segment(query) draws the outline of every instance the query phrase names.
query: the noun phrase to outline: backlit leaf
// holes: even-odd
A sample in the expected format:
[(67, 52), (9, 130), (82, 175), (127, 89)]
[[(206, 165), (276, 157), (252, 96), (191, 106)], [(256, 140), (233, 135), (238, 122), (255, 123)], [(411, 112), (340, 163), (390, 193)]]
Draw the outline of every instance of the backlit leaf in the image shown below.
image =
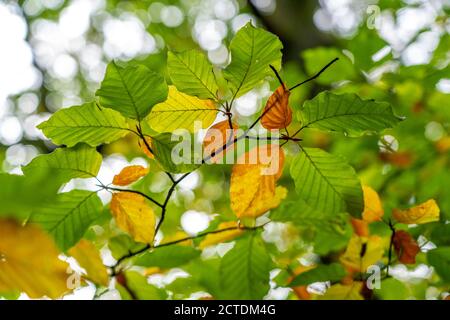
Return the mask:
[(279, 129), (286, 128), (291, 123), (292, 119), (292, 111), (288, 104), (289, 100), (290, 93), (288, 89), (284, 85), (280, 85), (276, 90), (269, 98), (263, 110), (263, 115), (261, 119), (261, 123), (264, 128), (269, 129)]
[(332, 281), (332, 282), (340, 280), (346, 276), (346, 272), (342, 265), (337, 263), (335, 263), (328, 265), (320, 265), (310, 270), (301, 273), (294, 278), (290, 284), (290, 286), (295, 286), (308, 285), (312, 283), (317, 282)]
[(152, 243), (153, 241), (156, 222), (154, 212), (143, 196), (129, 192), (117, 192), (119, 193), (114, 193), (110, 205), (112, 214), (114, 217), (119, 228), (131, 235), (135, 241), (146, 243)]
[(152, 129), (159, 132), (172, 132), (178, 129), (185, 129), (194, 132), (207, 127), (213, 122), (216, 117), (218, 111), (214, 104), (211, 100), (202, 100), (196, 97), (188, 95), (177, 90), (176, 86), (169, 86), (168, 99), (154, 106), (152, 110), (146, 119)]
[(282, 44), (276, 36), (262, 29), (253, 27), (251, 23), (249, 22), (237, 32), (230, 44), (231, 58), (231, 63), (224, 69), (223, 73), (225, 78), (229, 83), (232, 92), (235, 97), (241, 96), (255, 87), (267, 76), (272, 75), (270, 65), (274, 66), (278, 71), (281, 66), (281, 55)]
[(190, 95), (198, 97), (202, 99), (216, 99), (216, 95), (218, 88), (213, 71), (213, 68), (211, 64), (203, 53), (197, 50), (190, 50), (180, 53), (168, 52), (168, 57), (167, 61), (169, 74), (172, 81), (179, 91), (184, 92)]
[(436, 272), (441, 278), (441, 279), (447, 283), (450, 283), (450, 247), (441, 247), (428, 251), (427, 255), (427, 259), (429, 263), (433, 266)]
[(381, 260), (383, 256), (385, 249), (385, 244), (381, 238), (377, 236), (371, 236), (367, 238), (354, 235), (351, 239), (344, 254), (340, 258), (341, 263), (351, 272), (367, 272), (368, 267), (375, 264)]
[(44, 134), (56, 144), (71, 147), (78, 143), (83, 142), (93, 147), (106, 143), (110, 143), (121, 138), (130, 133), (130, 129), (126, 120), (119, 112), (98, 106), (93, 101), (79, 106), (75, 106), (58, 110), (46, 121), (38, 125), (38, 128), (42, 130)]
[(139, 165), (133, 165), (123, 168), (119, 174), (114, 176), (113, 180), (113, 184), (116, 185), (122, 186), (126, 186), (138, 180), (148, 174), (149, 170), (149, 169)]
[(276, 145), (267, 145), (262, 147), (258, 147), (247, 153), (242, 156), (238, 163), (233, 166), (230, 185), (230, 195), (231, 207), (238, 218), (249, 217), (257, 217), (263, 214), (267, 211), (278, 206), (287, 194), (287, 190), (282, 187), (276, 187), (276, 183), (282, 170), (284, 162), (284, 154), (281, 148)]
[(161, 268), (166, 269), (177, 267), (187, 263), (192, 260), (198, 257), (202, 252), (190, 246), (176, 245), (171, 245), (173, 246), (168, 246), (157, 248), (150, 252), (146, 252), (134, 260), (135, 264), (140, 266), (151, 267), (157, 267)]
[(213, 163), (216, 163), (223, 159), (224, 154), (231, 149), (234, 149), (235, 145), (228, 147), (223, 151), (222, 150), (223, 146), (233, 141), (236, 136), (236, 130), (238, 129), (238, 125), (232, 121), (231, 128), (228, 120), (224, 120), (215, 124), (209, 128), (203, 140), (204, 154), (209, 155), (214, 154), (209, 161)]
[(109, 282), (109, 278), (106, 267), (104, 265), (101, 259), (99, 250), (98, 250), (93, 243), (88, 241), (89, 240), (82, 239), (75, 246), (71, 248), (68, 252), (71, 256), (75, 258), (80, 265), (86, 272), (87, 276), (85, 277), (98, 285), (107, 286)]
[(114, 61), (108, 64), (105, 77), (95, 95), (99, 97), (99, 101), (102, 106), (116, 110), (126, 117), (139, 120), (149, 114), (154, 105), (165, 100), (168, 92), (168, 88), (163, 76), (154, 72), (142, 65), (128, 66), (124, 67), (117, 65)]
[(53, 174), (58, 173), (63, 181), (61, 182), (66, 182), (74, 178), (89, 178), (96, 177), (100, 168), (102, 161), (102, 156), (97, 152), (95, 148), (91, 148), (84, 145), (81, 145), (74, 148), (59, 148), (49, 154), (41, 155), (35, 158), (26, 166), (22, 168), (25, 175), (36, 169), (41, 168), (51, 170)]
[(59, 297), (70, 290), (67, 286), (67, 279), (69, 275), (67, 271), (69, 264), (58, 259), (59, 254), (60, 254), (51, 238), (35, 225), (22, 226), (13, 220), (4, 219), (0, 219), (0, 233), (1, 237), (0, 246), (0, 292), (12, 292), (16, 291), (25, 292), (30, 298), (40, 298), (46, 296), (54, 299)]
[(431, 199), (427, 201), (414, 207), (403, 210), (397, 209), (393, 209), (392, 215), (398, 222), (408, 224), (422, 224), (440, 220), (439, 219), (440, 210), (435, 200)]
[(31, 222), (40, 224), (43, 229), (50, 233), (53, 237), (57, 245), (64, 251), (70, 248), (78, 242), (92, 223), (97, 219), (101, 212), (102, 208), (102, 203), (95, 192), (76, 190), (59, 194), (55, 201), (43, 203), (34, 210), (30, 218)]

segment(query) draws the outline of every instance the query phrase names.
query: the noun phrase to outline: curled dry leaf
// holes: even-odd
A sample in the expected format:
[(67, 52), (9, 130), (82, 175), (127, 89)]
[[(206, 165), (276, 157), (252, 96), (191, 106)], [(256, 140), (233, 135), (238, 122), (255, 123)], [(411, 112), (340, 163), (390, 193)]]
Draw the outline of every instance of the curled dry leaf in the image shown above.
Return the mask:
[(258, 147), (249, 152), (244, 154), (233, 167), (231, 176), (230, 189), (230, 193), (231, 207), (238, 218), (250, 217), (255, 218), (276, 207), (280, 204), (281, 200), (285, 198), (287, 194), (287, 190), (283, 187), (276, 187), (276, 182), (281, 175), (284, 162), (284, 154), (281, 148), (277, 145), (267, 145), (262, 147)]
[(123, 168), (119, 174), (114, 176), (113, 180), (113, 184), (115, 185), (122, 186), (126, 186), (134, 182), (148, 174), (149, 170), (149, 169), (139, 165), (133, 165)]
[(408, 232), (401, 230), (399, 230), (394, 233), (393, 243), (395, 250), (400, 262), (406, 264), (415, 264), (415, 259), (416, 255), (420, 252), (420, 247), (412, 236)]
[(0, 219), (0, 233), (1, 237), (0, 246), (0, 292), (24, 292), (31, 298), (40, 298), (46, 296), (55, 299), (70, 291), (68, 287), (68, 277), (71, 276), (67, 273), (69, 265), (58, 258), (60, 253), (52, 239), (37, 226), (33, 225), (21, 226), (18, 222), (8, 219)]
[(231, 146), (222, 151), (222, 147), (226, 144), (230, 142), (236, 137), (236, 133), (238, 126), (236, 123), (232, 122), (232, 130), (228, 120), (224, 120), (215, 124), (209, 128), (207, 132), (203, 141), (204, 153), (206, 155), (215, 154), (212, 156), (210, 161), (213, 163), (218, 163), (222, 159), (224, 155), (230, 148), (235, 148)]
[(291, 123), (292, 119), (292, 111), (288, 104), (290, 92), (283, 84), (278, 87), (275, 91), (269, 98), (267, 102), (263, 111), (263, 115), (261, 119), (261, 123), (264, 128), (269, 129), (279, 129), (286, 128)]
[(422, 224), (440, 220), (439, 219), (440, 210), (434, 198), (429, 200), (412, 208), (405, 209), (407, 210), (394, 209), (392, 215), (398, 222), (408, 224)]
[(119, 228), (120, 228), (131, 235), (136, 242), (152, 243), (154, 237), (155, 221), (155, 216), (153, 211), (144, 197), (138, 194), (127, 192), (119, 192), (113, 194), (110, 206), (112, 214), (114, 217)]
[(217, 230), (220, 230), (228, 228), (236, 227), (236, 229), (232, 229), (230, 230), (217, 233), (208, 234), (201, 242), (199, 245), (199, 248), (202, 249), (212, 245), (229, 241), (235, 238), (240, 235), (244, 232), (242, 229), (238, 229), (238, 223), (235, 221), (226, 221), (228, 222), (223, 222), (219, 224)]
[(73, 247), (67, 252), (76, 259), (80, 266), (85, 269), (87, 275), (86, 278), (90, 280), (96, 284), (107, 286), (109, 282), (109, 278), (108, 273), (101, 259), (99, 250), (95, 246), (92, 242), (82, 239)]

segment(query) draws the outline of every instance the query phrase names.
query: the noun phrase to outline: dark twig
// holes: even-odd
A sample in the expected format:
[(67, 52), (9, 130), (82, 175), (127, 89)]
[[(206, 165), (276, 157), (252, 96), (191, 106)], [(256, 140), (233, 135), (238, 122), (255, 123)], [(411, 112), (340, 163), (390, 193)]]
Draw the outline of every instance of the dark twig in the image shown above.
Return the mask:
[(335, 62), (340, 59), (338, 58), (336, 58), (331, 61), (325, 66), (317, 73), (313, 76), (303, 81), (298, 84), (294, 85), (293, 87), (289, 88), (289, 91), (291, 91), (300, 86), (306, 83), (315, 79), (320, 76), (321, 72), (322, 73)]

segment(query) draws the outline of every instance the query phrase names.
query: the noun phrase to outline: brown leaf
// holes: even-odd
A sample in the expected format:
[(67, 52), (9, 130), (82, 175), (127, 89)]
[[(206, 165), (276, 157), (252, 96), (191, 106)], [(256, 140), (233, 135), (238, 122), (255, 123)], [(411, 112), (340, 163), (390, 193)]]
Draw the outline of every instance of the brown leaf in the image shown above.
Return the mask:
[(420, 248), (417, 243), (408, 232), (401, 230), (395, 232), (393, 242), (395, 250), (400, 262), (406, 264), (415, 264), (415, 259), (416, 255), (420, 252)]
[(285, 128), (291, 123), (292, 119), (292, 111), (288, 105), (290, 92), (286, 89), (284, 85), (280, 85), (275, 91), (269, 98), (267, 102), (263, 111), (263, 116), (261, 119), (261, 123), (264, 128), (269, 129), (280, 129)]

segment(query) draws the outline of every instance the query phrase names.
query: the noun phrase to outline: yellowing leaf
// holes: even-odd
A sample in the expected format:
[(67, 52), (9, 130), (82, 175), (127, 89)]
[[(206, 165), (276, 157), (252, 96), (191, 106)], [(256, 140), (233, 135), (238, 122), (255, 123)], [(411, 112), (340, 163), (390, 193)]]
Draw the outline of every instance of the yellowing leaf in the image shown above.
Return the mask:
[(78, 242), (76, 246), (72, 247), (68, 252), (71, 256), (75, 258), (81, 267), (85, 269), (87, 276), (86, 278), (99, 285), (107, 286), (109, 282), (109, 279), (106, 267), (104, 265), (100, 257), (100, 253), (92, 242), (83, 239)]
[(219, 224), (217, 230), (220, 230), (230, 228), (236, 228), (230, 230), (217, 233), (208, 234), (201, 242), (199, 245), (199, 248), (202, 249), (212, 245), (229, 241), (235, 238), (245, 232), (241, 229), (237, 229), (238, 223), (234, 221), (229, 221), (227, 222), (223, 222)]
[[(223, 158), (224, 152), (222, 149), (224, 145), (230, 142), (235, 138), (238, 127), (236, 123), (232, 123), (233, 130), (230, 126), (228, 119), (215, 124), (209, 128), (207, 132), (203, 141), (204, 153), (206, 155), (210, 155), (214, 153), (210, 161), (213, 163), (217, 163)], [(235, 144), (231, 145), (224, 151), (227, 152), (231, 148), (235, 148)]]
[(177, 129), (186, 129), (191, 132), (195, 132), (203, 128), (209, 127), (216, 117), (218, 111), (214, 104), (211, 100), (202, 100), (198, 98), (178, 91), (175, 86), (169, 86), (169, 92), (167, 100), (154, 106), (151, 112), (146, 119), (153, 130), (160, 132), (172, 132)]
[(113, 183), (114, 185), (125, 186), (126, 186), (136, 181), (149, 173), (149, 169), (139, 165), (132, 165), (124, 168), (123, 168), (119, 174), (114, 176)]
[(15, 291), (24, 292), (31, 298), (39, 298), (46, 296), (54, 299), (59, 297), (69, 291), (67, 280), (69, 276), (67, 272), (68, 268), (68, 264), (58, 259), (59, 252), (50, 237), (35, 225), (28, 225), (24, 227), (20, 225), (14, 220), (0, 219), (0, 292), (13, 292)]
[(376, 264), (380, 260), (382, 259), (385, 249), (385, 245), (381, 237), (377, 236), (371, 236), (367, 238), (356, 236), (358, 235), (353, 235), (348, 244), (347, 248), (345, 252), (340, 258), (341, 263), (351, 272), (366, 272), (369, 266)]
[(142, 195), (129, 192), (117, 192), (119, 193), (114, 193), (110, 205), (112, 214), (115, 218), (118, 227), (131, 235), (135, 241), (146, 243), (152, 243), (154, 237), (155, 221), (155, 216), (153, 211)]
[(368, 237), (369, 235), (369, 229), (368, 222), (364, 220), (361, 219), (351, 218), (351, 222), (353, 229), (355, 233), (356, 234), (361, 237)]
[(381, 201), (376, 191), (371, 188), (367, 186), (363, 186), (364, 204), (364, 210), (362, 216), (364, 221), (371, 222), (380, 221), (384, 214), (384, 211), (382, 206)]
[(267, 102), (263, 111), (263, 115), (261, 119), (261, 123), (264, 128), (269, 129), (280, 129), (285, 128), (291, 123), (292, 119), (292, 111), (288, 105), (290, 92), (286, 89), (284, 85), (280, 85), (275, 91), (269, 98)]
[(408, 224), (422, 224), (439, 220), (439, 216), (440, 210), (437, 204), (434, 199), (431, 199), (417, 206), (404, 210), (394, 209), (392, 215), (398, 222)]
[(230, 189), (230, 193), (231, 207), (238, 218), (249, 217), (257, 217), (263, 214), (267, 211), (278, 206), (282, 200), (287, 196), (287, 190), (283, 187), (276, 187), (276, 182), (281, 174), (284, 161), (284, 155), (280, 146), (269, 145), (262, 147), (258, 147), (243, 155), (233, 167), (231, 176)]
[[(300, 285), (302, 286), (298, 286), (292, 287), (292, 288), (295, 294), (299, 300), (307, 300), (311, 299), (311, 295), (307, 290), (308, 285)], [(314, 265), (308, 266), (301, 265), (297, 267), (294, 269), (292, 276), (289, 277), (288, 281), (290, 284), (294, 278), (300, 274), (313, 269), (317, 266)]]
[(362, 286), (362, 282), (354, 282), (348, 285), (336, 284), (330, 287), (323, 296), (319, 296), (319, 300), (362, 300), (364, 299), (361, 294)]

